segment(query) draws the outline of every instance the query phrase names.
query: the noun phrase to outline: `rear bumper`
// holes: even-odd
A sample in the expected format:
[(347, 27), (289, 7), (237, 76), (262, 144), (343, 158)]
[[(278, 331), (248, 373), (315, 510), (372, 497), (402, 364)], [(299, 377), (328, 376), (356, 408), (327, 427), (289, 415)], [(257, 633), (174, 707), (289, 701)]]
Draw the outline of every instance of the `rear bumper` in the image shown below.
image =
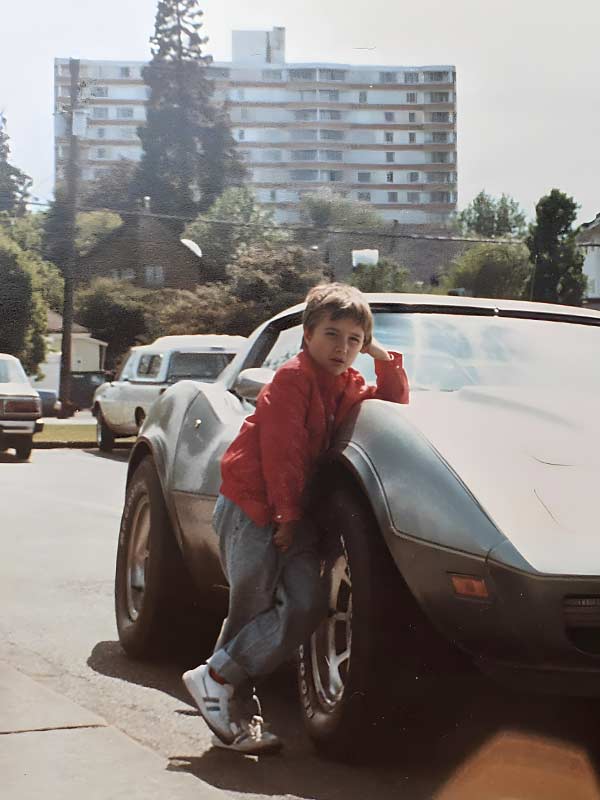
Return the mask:
[[(436, 628), (449, 640), (472, 656), (474, 661), (486, 672), (523, 688), (573, 694), (600, 695), (600, 576), (556, 576), (518, 570), (498, 562), (447, 550), (397, 536), (388, 541), (395, 560), (413, 593)], [(468, 599), (456, 595), (451, 582), (451, 574), (483, 577), (489, 592), (488, 600)]]
[(0, 420), (0, 441), (5, 443), (13, 441), (20, 441), (24, 438), (32, 437), (34, 434), (42, 431), (44, 427), (44, 423), (36, 420)]

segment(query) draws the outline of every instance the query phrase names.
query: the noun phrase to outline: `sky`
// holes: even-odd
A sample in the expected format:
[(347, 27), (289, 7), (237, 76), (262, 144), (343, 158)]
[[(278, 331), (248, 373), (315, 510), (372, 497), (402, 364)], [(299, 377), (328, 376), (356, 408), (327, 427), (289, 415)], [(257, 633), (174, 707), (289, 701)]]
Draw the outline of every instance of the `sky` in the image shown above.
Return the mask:
[[(208, 0), (200, 3), (209, 40), (205, 50), (218, 61), (231, 58), (231, 30), (239, 29), (269, 30), (275, 26), (286, 27), (286, 60), (388, 65), (455, 64), (457, 71), (459, 209), (465, 207), (481, 189), (495, 196), (505, 193), (513, 196), (532, 219), (537, 199), (557, 187), (580, 203), (578, 222), (590, 221), (600, 212), (600, 75), (600, 3), (596, 0), (497, 0), (410, 0), (371, 0), (367, 3), (354, 0)], [(157, 0), (0, 0), (0, 109), (7, 117), (12, 162), (34, 178), (33, 192), (44, 201), (53, 195), (53, 58), (146, 60), (150, 57), (149, 38), (153, 30)]]

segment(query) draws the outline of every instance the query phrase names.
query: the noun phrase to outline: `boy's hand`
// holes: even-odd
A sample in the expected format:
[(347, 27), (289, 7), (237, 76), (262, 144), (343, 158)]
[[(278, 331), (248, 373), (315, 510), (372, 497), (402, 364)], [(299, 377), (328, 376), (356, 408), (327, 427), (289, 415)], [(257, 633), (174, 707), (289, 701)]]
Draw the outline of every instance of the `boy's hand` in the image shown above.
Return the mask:
[(275, 545), (280, 552), (286, 552), (292, 544), (296, 531), (298, 523), (297, 521), (291, 521), (293, 522), (282, 523), (278, 525), (273, 535), (273, 541)]
[(373, 358), (379, 360), (390, 360), (391, 357), (389, 353), (377, 340), (373, 338), (370, 343), (367, 347), (363, 348), (363, 352), (369, 355)]

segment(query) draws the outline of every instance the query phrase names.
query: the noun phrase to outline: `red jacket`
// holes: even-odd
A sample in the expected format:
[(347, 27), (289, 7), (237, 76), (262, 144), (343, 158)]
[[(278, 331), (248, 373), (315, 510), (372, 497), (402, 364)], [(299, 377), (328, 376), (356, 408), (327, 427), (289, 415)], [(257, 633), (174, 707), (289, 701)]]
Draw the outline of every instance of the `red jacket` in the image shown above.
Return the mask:
[(369, 386), (357, 370), (349, 368), (339, 376), (332, 375), (317, 364), (305, 350), (278, 368), (271, 383), (264, 387), (258, 398), (255, 412), (246, 419), (240, 431), (223, 456), (221, 467), (222, 475), (221, 493), (234, 502), (259, 526), (297, 520), (303, 516), (302, 502), (304, 490), (319, 456), (328, 448), (331, 436), (351, 408), (366, 399), (373, 398), (408, 404), (409, 388), (401, 354), (393, 353), (390, 361), (374, 360), (378, 386)]

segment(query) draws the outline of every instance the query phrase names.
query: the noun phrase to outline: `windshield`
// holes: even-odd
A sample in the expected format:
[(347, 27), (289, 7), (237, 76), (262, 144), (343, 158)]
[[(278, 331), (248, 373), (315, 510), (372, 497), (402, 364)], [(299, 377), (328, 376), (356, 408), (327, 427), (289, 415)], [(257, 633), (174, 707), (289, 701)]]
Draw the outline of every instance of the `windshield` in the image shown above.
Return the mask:
[[(600, 391), (600, 327), (596, 326), (527, 319), (441, 314), (375, 312), (374, 319), (376, 337), (386, 348), (404, 353), (404, 363), (412, 390), (456, 391), (466, 386), (494, 386), (536, 388), (545, 387), (557, 389), (567, 387), (575, 391)], [(275, 370), (300, 349), (302, 330), (300, 325), (282, 332), (263, 365)], [(374, 362), (368, 355), (360, 354), (354, 365), (370, 383), (375, 381)]]
[(0, 383), (6, 383), (10, 382), (27, 384), (29, 383), (26, 375), (20, 363), (16, 361), (5, 359), (0, 359)]
[(226, 366), (234, 357), (234, 353), (216, 352), (178, 352), (171, 355), (167, 380), (172, 382), (186, 378), (210, 382), (215, 381)]

